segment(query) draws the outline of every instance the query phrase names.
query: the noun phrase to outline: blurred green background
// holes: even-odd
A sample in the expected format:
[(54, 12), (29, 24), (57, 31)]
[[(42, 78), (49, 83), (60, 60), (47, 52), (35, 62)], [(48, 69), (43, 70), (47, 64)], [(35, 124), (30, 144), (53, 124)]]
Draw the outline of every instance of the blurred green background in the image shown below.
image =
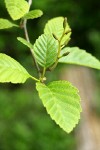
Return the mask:
[[(35, 83), (28, 80), (24, 85), (0, 84), (0, 150), (40, 150), (38, 149), (45, 150), (67, 150), (65, 149), (71, 150), (76, 149), (76, 142), (74, 130), (71, 134), (67, 134), (58, 127), (50, 118), (38, 97), (34, 87), (35, 87)], [(69, 24), (72, 29), (72, 33), (71, 40), (69, 44), (71, 46), (78, 46), (83, 49), (85, 49), (95, 55), (99, 60), (100, 58), (100, 1), (98, 0), (65, 0), (57, 1), (59, 0), (33, 0), (33, 5), (32, 3), (31, 9), (41, 9), (45, 14), (40, 18), (28, 21), (28, 28), (31, 42), (34, 43), (36, 38), (43, 33), (44, 26), (48, 19), (59, 16), (67, 16)], [(13, 28), (8, 30), (0, 30), (0, 52), (5, 53), (11, 56), (17, 60), (32, 74), (36, 75), (36, 70), (35, 72), (34, 67), (32, 71), (32, 59), (30, 53), (26, 47), (17, 41), (16, 37), (20, 36), (24, 37), (24, 33), (22, 29)], [(4, 0), (0, 0), (0, 18), (6, 18), (10, 19), (10, 18), (5, 8)], [(59, 79), (61, 72), (62, 67), (63, 66), (59, 65), (52, 75), (48, 75), (49, 80), (55, 80)], [(95, 70), (94, 69), (95, 76), (100, 86), (100, 72)], [(99, 109), (100, 109), (98, 104), (98, 112), (100, 115)], [(99, 94), (96, 95), (99, 97)], [(16, 22), (19, 23), (19, 21)]]

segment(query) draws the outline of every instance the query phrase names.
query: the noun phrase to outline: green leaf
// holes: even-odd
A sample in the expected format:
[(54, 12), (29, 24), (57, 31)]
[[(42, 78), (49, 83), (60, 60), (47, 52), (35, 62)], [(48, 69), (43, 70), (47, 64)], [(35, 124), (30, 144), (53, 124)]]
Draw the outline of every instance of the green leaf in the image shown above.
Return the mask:
[(100, 61), (90, 54), (88, 53), (84, 50), (80, 49), (77, 47), (72, 47), (74, 48), (66, 47), (68, 48), (64, 48), (62, 51), (61, 55), (65, 54), (63, 53), (71, 52), (66, 56), (64, 56), (59, 59), (60, 64), (61, 63), (65, 63), (70, 64), (80, 65), (93, 68), (98, 69), (100, 69)]
[(58, 45), (58, 41), (53, 38), (53, 36), (45, 34), (42, 34), (36, 41), (33, 47), (34, 53), (35, 56), (38, 63), (43, 67), (47, 68), (53, 64), (56, 60), (57, 56)]
[(78, 90), (74, 87), (69, 82), (65, 81), (55, 81), (53, 82), (52, 82), (47, 86), (44, 84), (38, 82), (37, 84), (36, 82), (36, 88), (39, 93), (39, 96), (42, 101), (44, 106), (45, 106), (48, 113), (51, 117), (62, 129), (68, 133), (72, 131), (75, 126), (78, 122), (80, 118), (81, 107), (80, 104), (80, 98), (78, 94)]
[(28, 47), (28, 48), (33, 49), (33, 45), (25, 40), (24, 38), (18, 37), (17, 36), (18, 41), (19, 41)]
[[(48, 21), (46, 25), (45, 24), (44, 33), (48, 34), (52, 34), (57, 35), (55, 36), (59, 39), (57, 40), (60, 40), (64, 31), (63, 23), (64, 21), (64, 17), (58, 17), (54, 18)], [(70, 38), (71, 32), (67, 34), (63, 37), (61, 44), (63, 45), (65, 42), (70, 40)], [(67, 22), (65, 30), (66, 33), (70, 31), (71, 30)]]
[(32, 76), (26, 71), (26, 69), (22, 66), (15, 60), (9, 56), (8, 56), (5, 54), (0, 53), (0, 82), (2, 83), (6, 82), (17, 83), (23, 83), (30, 77)]
[(37, 10), (32, 10), (26, 14), (25, 14), (24, 18), (27, 19), (32, 19), (40, 17), (44, 14), (43, 13), (41, 10), (35, 9)]
[(18, 27), (18, 25), (11, 23), (9, 20), (0, 18), (0, 29), (4, 29), (13, 27), (15, 27), (13, 26)]
[(27, 1), (23, 0), (5, 0), (6, 7), (9, 14), (13, 20), (17, 20), (23, 17), (29, 10), (29, 5)]

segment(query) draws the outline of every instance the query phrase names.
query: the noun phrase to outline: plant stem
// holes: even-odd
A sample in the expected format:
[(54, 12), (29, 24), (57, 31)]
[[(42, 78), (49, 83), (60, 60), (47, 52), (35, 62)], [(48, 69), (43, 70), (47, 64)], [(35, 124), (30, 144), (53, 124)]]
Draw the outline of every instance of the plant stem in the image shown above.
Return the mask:
[(42, 74), (40, 78), (40, 81), (43, 82), (46, 80), (45, 76), (46, 68), (44, 66)]
[(36, 78), (32, 76), (29, 76), (34, 80), (39, 82), (41, 81)]
[(53, 66), (49, 68), (51, 72), (56, 66), (57, 66), (58, 62), (61, 49), (60, 41), (58, 41), (58, 45), (59, 43), (58, 48), (58, 52), (56, 61), (53, 65)]
[[(30, 41), (27, 29), (27, 19), (24, 19), (23, 24), (24, 31), (27, 42), (31, 43), (30, 42)], [(34, 63), (39, 74), (39, 78), (41, 75), (40, 68), (39, 67), (33, 53), (33, 49), (30, 49), (30, 53), (31, 52)], [(29, 5), (30, 7), (32, 3), (32, 0), (30, 0), (28, 1)]]
[(49, 68), (51, 72), (57, 65), (59, 60), (60, 54), (62, 48), (61, 47), (61, 42), (65, 34), (65, 28), (60, 39), (59, 41), (58, 39), (58, 52), (56, 61), (51, 68)]
[(60, 54), (61, 50), (61, 42), (63, 37), (65, 33), (64, 31), (59, 41), (58, 42), (58, 52), (56, 61), (52, 67), (49, 69), (52, 70), (57, 66)]

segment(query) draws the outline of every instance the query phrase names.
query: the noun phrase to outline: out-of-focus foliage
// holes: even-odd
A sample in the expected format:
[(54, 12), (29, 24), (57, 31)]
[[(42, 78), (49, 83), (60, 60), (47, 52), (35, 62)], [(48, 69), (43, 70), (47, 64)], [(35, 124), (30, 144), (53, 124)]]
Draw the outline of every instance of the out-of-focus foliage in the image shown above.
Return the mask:
[(65, 150), (67, 146), (71, 150), (73, 150), (75, 146), (75, 142), (73, 137), (72, 134), (68, 135), (58, 127), (55, 124), (46, 113), (45, 110), (42, 105), (36, 94), (36, 92), (28, 87), (28, 89), (20, 89), (12, 90), (12, 92), (7, 90), (3, 91), (1, 88), (0, 93), (0, 142), (0, 149), (3, 150), (34, 150), (40, 150), (38, 149), (45, 150), (53, 150), (51, 149), (60, 150)]
[[(0, 84), (0, 150), (40, 150), (38, 149), (45, 150), (64, 150), (66, 149), (71, 150), (75, 149), (75, 139), (73, 134), (68, 135), (63, 131), (50, 119), (48, 115), (46, 115), (45, 110), (37, 96), (36, 92), (33, 89), (34, 83), (27, 84), (31, 81), (28, 81), (25, 85), (24, 90), (22, 85), (10, 85), (12, 84), (4, 85)], [(28, 28), (31, 42), (34, 43), (36, 38), (40, 35), (43, 31), (44, 26), (48, 19), (59, 16), (63, 16), (67, 17), (69, 24), (72, 29), (72, 32), (70, 46), (77, 46), (90, 52), (96, 56), (100, 59), (100, 8), (100, 4), (99, 0), (80, 0), (82, 1), (76, 0), (77, 1), (71, 0), (64, 0), (60, 1), (56, 0), (34, 0), (31, 9), (40, 9), (43, 11), (44, 15), (40, 18), (28, 21)], [(22, 29), (13, 28), (9, 29), (0, 31), (0, 52), (6, 53), (14, 58), (19, 61), (22, 65), (28, 69), (32, 75), (34, 71), (32, 68), (32, 59), (27, 47), (23, 46), (20, 42), (18, 42), (16, 37), (24, 37), (24, 33)], [(6, 9), (4, 5), (4, 0), (0, 0), (0, 18), (5, 18), (11, 20)], [(61, 65), (57, 67), (59, 71), (53, 73), (56, 75), (49, 76), (49, 80), (51, 81), (51, 79), (57, 80)], [(97, 70), (96, 76), (97, 74), (98, 83), (100, 83), (100, 74)], [(16, 23), (20, 23), (17, 20)]]

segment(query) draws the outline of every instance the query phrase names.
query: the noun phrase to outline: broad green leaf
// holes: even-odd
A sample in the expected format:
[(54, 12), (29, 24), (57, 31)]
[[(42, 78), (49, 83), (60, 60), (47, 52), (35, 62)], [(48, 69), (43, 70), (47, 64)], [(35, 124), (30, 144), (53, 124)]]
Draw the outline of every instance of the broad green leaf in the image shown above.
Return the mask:
[(68, 48), (64, 48), (62, 51), (62, 54), (61, 55), (65, 54), (63, 53), (71, 52), (66, 56), (64, 56), (59, 59), (59, 62), (62, 63), (72, 64), (85, 66), (97, 69), (100, 69), (100, 61), (90, 54), (88, 53), (84, 50), (80, 49), (77, 47), (72, 47), (74, 48), (66, 47)]
[(18, 25), (11, 23), (9, 20), (0, 18), (0, 29), (4, 29), (13, 27), (15, 27), (13, 26), (18, 27)]
[(38, 63), (43, 67), (48, 68), (50, 66), (56, 61), (58, 48), (58, 41), (53, 38), (53, 36), (45, 34), (42, 34), (36, 41), (33, 47), (34, 53), (35, 56)]
[[(59, 39), (57, 40), (60, 40), (64, 31), (63, 25), (64, 19), (64, 17), (58, 17), (54, 18), (48, 21), (44, 29), (44, 33), (48, 34), (52, 34), (57, 35), (55, 36)], [(70, 40), (70, 38), (71, 32), (67, 34), (63, 37), (61, 44), (63, 45), (65, 42)], [(67, 32), (71, 30), (68, 24), (68, 22), (66, 26), (65, 32)]]
[(51, 117), (62, 129), (68, 133), (72, 131), (75, 126), (78, 122), (80, 118), (81, 107), (80, 104), (80, 98), (78, 94), (78, 90), (74, 87), (69, 82), (65, 81), (55, 81), (53, 82), (52, 82), (46, 86), (45, 84), (39, 83), (41, 82), (36, 83), (36, 88), (39, 94), (39, 96), (42, 101), (44, 106), (45, 106), (48, 113)]
[(6, 82), (17, 83), (23, 83), (30, 77), (31, 77), (24, 67), (22, 66), (15, 60), (9, 56), (8, 56), (5, 54), (0, 53), (0, 82), (2, 83)]
[(23, 0), (5, 0), (6, 7), (9, 14), (13, 20), (17, 20), (23, 17), (29, 10), (29, 5), (27, 1)]
[(44, 14), (43, 13), (41, 10), (35, 9), (37, 10), (32, 10), (26, 14), (25, 14), (24, 18), (27, 19), (32, 19), (40, 17)]
[(17, 38), (18, 40), (29, 48), (32, 49), (33, 49), (33, 45), (25, 40), (24, 38), (18, 37)]

